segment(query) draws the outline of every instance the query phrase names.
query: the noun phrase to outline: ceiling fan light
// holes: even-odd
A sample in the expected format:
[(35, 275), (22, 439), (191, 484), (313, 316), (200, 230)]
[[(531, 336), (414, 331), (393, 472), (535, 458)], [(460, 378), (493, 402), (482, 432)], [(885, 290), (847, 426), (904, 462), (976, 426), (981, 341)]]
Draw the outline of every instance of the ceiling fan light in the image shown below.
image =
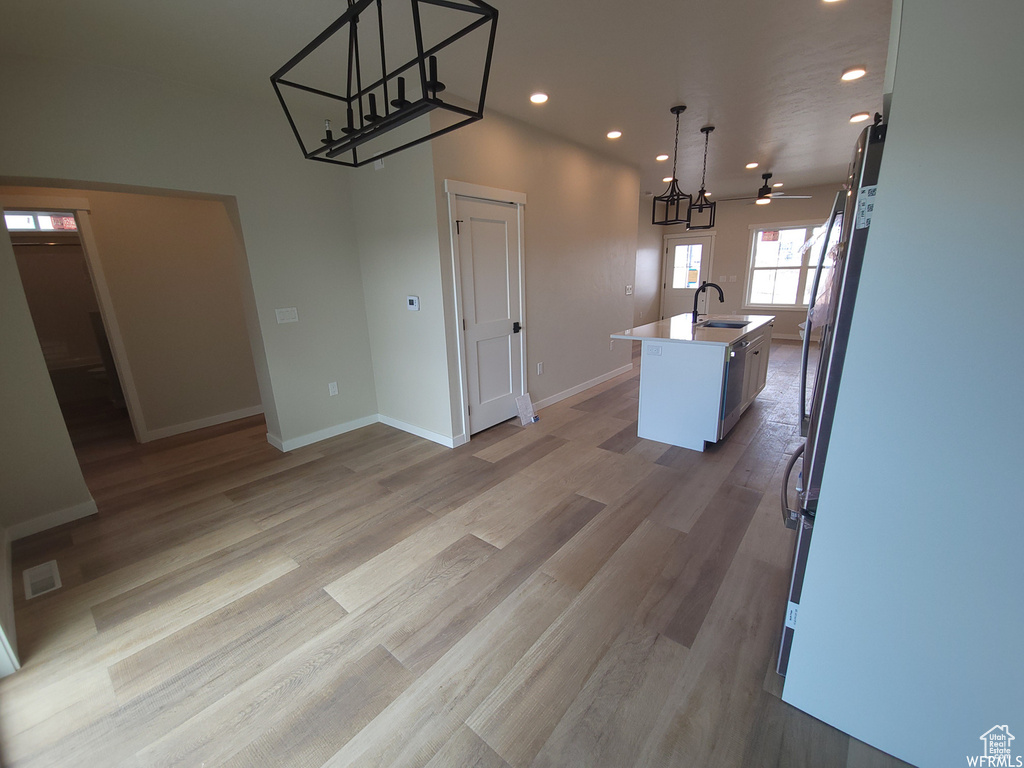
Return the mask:
[(771, 197), (762, 197), (764, 198), (759, 197), (755, 202), (758, 205), (765, 205), (771, 202)]

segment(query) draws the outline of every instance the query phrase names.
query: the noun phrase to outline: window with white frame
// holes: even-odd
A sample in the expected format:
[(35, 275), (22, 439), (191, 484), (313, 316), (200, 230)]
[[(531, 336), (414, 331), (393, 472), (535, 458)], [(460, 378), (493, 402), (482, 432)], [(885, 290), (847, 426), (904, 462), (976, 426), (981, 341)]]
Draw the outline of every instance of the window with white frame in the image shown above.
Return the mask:
[(806, 307), (810, 297), (814, 272), (821, 254), (821, 239), (826, 229), (825, 225), (812, 224), (783, 225), (752, 227), (752, 240), (748, 275), (746, 305), (754, 307)]

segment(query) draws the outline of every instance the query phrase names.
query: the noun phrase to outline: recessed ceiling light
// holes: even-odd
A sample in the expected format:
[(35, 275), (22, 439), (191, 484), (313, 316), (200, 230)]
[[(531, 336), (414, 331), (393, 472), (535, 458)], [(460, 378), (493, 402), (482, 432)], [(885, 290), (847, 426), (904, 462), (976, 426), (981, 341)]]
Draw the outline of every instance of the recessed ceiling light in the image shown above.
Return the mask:
[(612, 130), (606, 134), (608, 139), (617, 139), (622, 136), (622, 132), (618, 130)]
[(758, 167), (760, 163), (756, 162), (750, 162), (745, 165), (746, 170), (747, 169), (754, 169)]
[(673, 177), (666, 177), (662, 179), (663, 184), (664, 183), (670, 183), (673, 179)]
[(862, 66), (856, 66), (854, 67), (850, 67), (843, 71), (841, 78), (844, 81), (850, 81), (858, 79), (864, 76), (867, 72), (866, 68)]
[(779, 188), (783, 186), (785, 184), (782, 182), (777, 182), (772, 185), (775, 188)]
[(857, 123), (866, 121), (871, 118), (869, 112), (859, 112), (851, 115), (850, 120), (851, 123)]
[(666, 161), (669, 157), (669, 155), (665, 154), (659, 154), (655, 159), (660, 162)]
[(771, 201), (771, 197), (766, 197), (764, 198), (760, 198), (754, 201), (758, 205), (768, 205)]
[(545, 103), (549, 99), (548, 95), (544, 93), (539, 92), (531, 95), (530, 97), (530, 101), (535, 104), (541, 104)]
[(838, 2), (838, 0), (823, 0), (823, 2), (827, 3), (831, 3)]

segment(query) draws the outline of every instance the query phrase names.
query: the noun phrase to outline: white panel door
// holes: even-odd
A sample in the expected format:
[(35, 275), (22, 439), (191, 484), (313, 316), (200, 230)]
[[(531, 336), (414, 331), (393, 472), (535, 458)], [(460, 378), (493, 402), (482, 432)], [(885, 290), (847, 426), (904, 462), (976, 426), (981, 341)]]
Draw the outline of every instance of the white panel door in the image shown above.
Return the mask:
[[(708, 278), (712, 252), (713, 240), (712, 235), (681, 235), (665, 237), (662, 303), (661, 316), (667, 318), (692, 311), (695, 290)], [(708, 300), (706, 292), (701, 298), (700, 313), (706, 313), (705, 306)], [(714, 304), (718, 303), (717, 292), (714, 292)]]
[(473, 434), (510, 418), (517, 414), (516, 398), (524, 393), (522, 314), (522, 270), (519, 236), (519, 210), (517, 205), (456, 196), (456, 208), (463, 321), (466, 349), (467, 385), (469, 401), (469, 433)]

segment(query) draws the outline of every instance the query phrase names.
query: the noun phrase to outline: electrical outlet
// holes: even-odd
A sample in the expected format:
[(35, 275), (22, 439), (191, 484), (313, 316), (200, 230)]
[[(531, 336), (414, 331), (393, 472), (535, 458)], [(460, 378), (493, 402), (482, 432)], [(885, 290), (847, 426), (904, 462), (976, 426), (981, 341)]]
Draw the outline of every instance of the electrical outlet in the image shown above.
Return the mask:
[(543, 362), (539, 362), (537, 365), (537, 375), (542, 375), (543, 373)]
[(298, 317), (297, 308), (293, 307), (286, 308), (279, 308), (275, 310), (276, 317), (278, 324), (293, 323), (298, 322)]
[(737, 276), (735, 275), (731, 275), (729, 278), (729, 282), (731, 283), (735, 283), (737, 280)]
[(329, 396), (335, 396), (339, 394), (338, 386), (337, 382), (329, 382)]
[(659, 345), (649, 345), (647, 350), (647, 354), (651, 356), (662, 356), (662, 347)]
[(633, 285), (628, 283), (625, 287), (625, 295), (630, 296), (628, 295), (633, 295)]

